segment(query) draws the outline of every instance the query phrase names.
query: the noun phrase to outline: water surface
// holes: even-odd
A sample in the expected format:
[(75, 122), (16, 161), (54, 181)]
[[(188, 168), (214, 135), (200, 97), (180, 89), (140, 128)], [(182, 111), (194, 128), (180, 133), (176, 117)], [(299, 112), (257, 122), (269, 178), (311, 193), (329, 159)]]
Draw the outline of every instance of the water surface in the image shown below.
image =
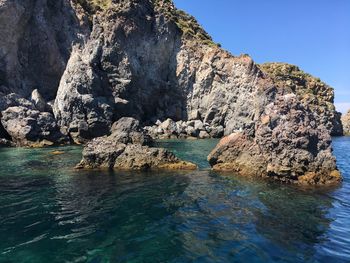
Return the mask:
[(168, 141), (161, 144), (175, 152), (180, 157), (197, 163), (201, 169), (193, 172), (150, 172), (146, 173), (90, 172), (75, 171), (72, 167), (81, 159), (81, 147), (58, 148), (65, 154), (55, 156), (51, 153), (54, 149), (0, 149), (0, 262), (51, 262), (248, 262), (350, 262), (350, 138), (335, 138), (334, 145), (339, 167), (345, 178), (344, 183), (336, 189), (320, 190), (301, 190), (294, 187), (263, 181), (252, 181), (230, 174), (219, 174), (209, 171), (206, 156), (218, 141), (212, 140), (190, 141)]

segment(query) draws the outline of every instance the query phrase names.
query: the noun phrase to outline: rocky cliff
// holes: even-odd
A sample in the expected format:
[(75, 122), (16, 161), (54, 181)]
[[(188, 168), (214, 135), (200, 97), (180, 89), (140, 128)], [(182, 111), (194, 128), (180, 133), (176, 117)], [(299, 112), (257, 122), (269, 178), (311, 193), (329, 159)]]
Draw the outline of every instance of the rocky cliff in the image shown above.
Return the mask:
[[(193, 123), (180, 124), (185, 128), (183, 134), (198, 137), (201, 132), (202, 137), (217, 137), (238, 130), (252, 128), (254, 109), (252, 96), (257, 90), (257, 82), (266, 78), (272, 79), (274, 83), (297, 93), (305, 103), (313, 104), (317, 110), (319, 122), (335, 134), (341, 134), (341, 125), (333, 104), (333, 90), (325, 84), (289, 65), (273, 64), (257, 66), (248, 55), (236, 57), (221, 49), (199, 25), (194, 18), (176, 9), (170, 1), (130, 0), (123, 1), (61, 0), (11, 1), (0, 0), (0, 91), (4, 96), (13, 93), (24, 99), (30, 99), (30, 95), (35, 88), (46, 102), (55, 99), (53, 110), (55, 117), (62, 132), (77, 142), (85, 142), (92, 138), (110, 133), (111, 124), (123, 116), (132, 116), (138, 119), (145, 125), (154, 125), (157, 120), (165, 121), (168, 117), (174, 121), (200, 121), (205, 128), (196, 130)], [(11, 106), (21, 105), (2, 105), (2, 111)]]
[(339, 136), (343, 135), (343, 129), (341, 121), (341, 113), (337, 112), (334, 105), (334, 89), (320, 80), (320, 79), (312, 76), (302, 71), (296, 66), (283, 63), (266, 63), (259, 66), (264, 72), (270, 76), (278, 87), (287, 89), (292, 93), (296, 94), (304, 105), (309, 106), (316, 116), (316, 120), (319, 124), (324, 126), (330, 131), (332, 136)]
[(333, 107), (333, 92), (330, 87), (292, 66), (278, 64), (256, 65), (248, 55), (235, 56), (220, 48), (198, 24), (194, 18), (175, 8), (170, 0), (15, 0), (0, 0), (0, 90), (2, 97), (0, 108), (2, 113), (0, 133), (20, 146), (43, 145), (68, 142), (85, 143), (97, 137), (113, 134), (112, 124), (122, 117), (132, 117), (140, 121), (142, 126), (158, 124), (163, 132), (168, 131), (177, 135), (183, 134), (196, 137), (218, 137), (240, 131), (250, 138), (260, 136), (258, 124), (268, 105), (273, 104), (287, 94), (295, 94), (305, 107), (299, 110), (307, 116), (316, 113), (314, 118), (310, 116), (304, 124), (308, 125), (311, 119), (320, 128), (314, 132), (329, 153), (332, 149), (322, 133), (341, 133), (339, 118)]

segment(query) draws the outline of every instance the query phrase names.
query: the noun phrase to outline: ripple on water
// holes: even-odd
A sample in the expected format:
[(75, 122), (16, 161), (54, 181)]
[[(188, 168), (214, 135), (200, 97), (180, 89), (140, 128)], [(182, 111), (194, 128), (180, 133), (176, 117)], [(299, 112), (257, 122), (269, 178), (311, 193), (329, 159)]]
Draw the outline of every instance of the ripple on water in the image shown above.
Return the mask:
[[(79, 262), (328, 262), (350, 262), (350, 150), (350, 141), (347, 137), (334, 140), (334, 148), (339, 167), (345, 178), (343, 185), (337, 189), (325, 191), (301, 191), (293, 187), (262, 181), (254, 181), (228, 174), (218, 174), (205, 170), (186, 172), (123, 173), (86, 171), (75, 172), (72, 168), (81, 158), (81, 147), (61, 148), (65, 153), (57, 156), (50, 154), (53, 149), (0, 149), (0, 233), (0, 262)], [(198, 163), (202, 169), (207, 169), (206, 156), (216, 141), (164, 141), (161, 145), (172, 149), (181, 157)]]

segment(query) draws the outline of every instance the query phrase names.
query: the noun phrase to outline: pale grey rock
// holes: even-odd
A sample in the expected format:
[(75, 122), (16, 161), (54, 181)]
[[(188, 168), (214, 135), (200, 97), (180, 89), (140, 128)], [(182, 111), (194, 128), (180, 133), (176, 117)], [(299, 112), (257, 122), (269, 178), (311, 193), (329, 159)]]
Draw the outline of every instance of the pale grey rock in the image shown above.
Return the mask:
[(201, 139), (206, 139), (210, 138), (210, 136), (207, 131), (200, 131), (198, 137)]
[(44, 146), (48, 146), (56, 144), (63, 144), (68, 142), (68, 138), (61, 134), (54, 118), (52, 114), (47, 112), (40, 112), (34, 109), (29, 109), (22, 106), (18, 106), (16, 107), (10, 107), (1, 113), (2, 115), (1, 122), (4, 128), (14, 143), (18, 146), (40, 147)]
[(51, 112), (52, 110), (52, 108), (47, 104), (45, 100), (41, 95), (37, 89), (36, 89), (32, 92), (31, 97), (31, 101), (34, 105), (36, 109), (42, 112)]
[(124, 144), (131, 144), (150, 145), (153, 143), (152, 139), (141, 127), (139, 121), (133, 118), (127, 117), (123, 117), (113, 124), (111, 130), (111, 134), (109, 138), (116, 142)]
[(164, 133), (169, 134), (177, 134), (178, 132), (178, 127), (176, 123), (176, 122), (169, 118), (163, 122), (158, 127), (162, 129)]
[(18, 94), (23, 97), (28, 97), (34, 89), (38, 89), (47, 101), (54, 99), (56, 94), (58, 85), (65, 68), (70, 55), (72, 43), (82, 43), (82, 41), (89, 33), (89, 28), (78, 18), (79, 14), (79, 10), (73, 8), (71, 1), (67, 0), (55, 0), (57, 1), (45, 0), (36, 1), (28, 0), (0, 0), (0, 92), (9, 93), (13, 92)]

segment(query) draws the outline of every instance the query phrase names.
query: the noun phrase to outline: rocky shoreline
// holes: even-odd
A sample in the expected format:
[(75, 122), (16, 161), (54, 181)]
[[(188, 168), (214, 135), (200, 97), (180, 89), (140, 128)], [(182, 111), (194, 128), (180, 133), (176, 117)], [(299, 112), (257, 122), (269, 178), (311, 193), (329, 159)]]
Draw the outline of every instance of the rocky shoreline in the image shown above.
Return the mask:
[(84, 0), (58, 0), (53, 3), (45, 1), (35, 4), (29, 0), (0, 0), (0, 146), (35, 147), (70, 144), (84, 144), (83, 160), (76, 168), (143, 169), (196, 169), (195, 165), (181, 160), (166, 150), (151, 147), (152, 139), (177, 138), (200, 139), (225, 137), (208, 158), (214, 169), (235, 171), (304, 184), (329, 184), (341, 181), (332, 152), (330, 135), (343, 135), (341, 116), (334, 108), (334, 90), (326, 84), (292, 65), (281, 63), (270, 63), (258, 65), (247, 55), (234, 56), (215, 43), (193, 17), (177, 9), (170, 0), (137, 0), (92, 2)]

